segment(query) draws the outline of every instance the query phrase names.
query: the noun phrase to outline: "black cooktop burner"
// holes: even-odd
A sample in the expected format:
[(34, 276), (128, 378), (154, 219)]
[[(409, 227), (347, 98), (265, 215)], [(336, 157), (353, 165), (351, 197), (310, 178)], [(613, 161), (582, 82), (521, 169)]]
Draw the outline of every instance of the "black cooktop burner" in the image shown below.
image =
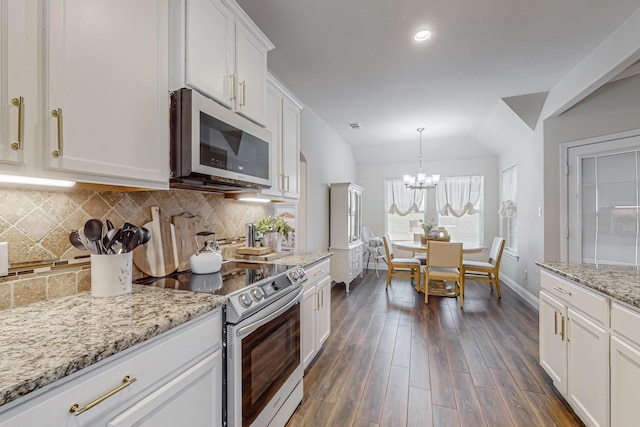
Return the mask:
[(147, 277), (136, 280), (134, 283), (158, 287), (185, 290), (208, 293), (227, 296), (231, 294), (266, 278), (283, 273), (292, 266), (233, 261), (223, 263), (220, 272), (209, 274), (195, 274), (190, 271), (180, 273), (176, 272), (161, 278)]

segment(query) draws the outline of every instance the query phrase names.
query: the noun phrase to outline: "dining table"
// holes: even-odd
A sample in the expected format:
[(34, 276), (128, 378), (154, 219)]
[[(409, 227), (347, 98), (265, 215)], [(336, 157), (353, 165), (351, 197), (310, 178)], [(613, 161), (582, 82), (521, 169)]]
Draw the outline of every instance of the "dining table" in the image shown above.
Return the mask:
[[(451, 297), (457, 297), (459, 293), (458, 290), (454, 284), (441, 281), (431, 280), (428, 287), (429, 295)], [(393, 241), (392, 246), (397, 249), (412, 252), (414, 255), (416, 252), (426, 254), (428, 241), (423, 243), (421, 240), (408, 240), (406, 241)], [(463, 255), (468, 254), (475, 254), (480, 253), (486, 250), (486, 247), (476, 244), (462, 242), (463, 248)], [(421, 292), (425, 291), (421, 284)]]

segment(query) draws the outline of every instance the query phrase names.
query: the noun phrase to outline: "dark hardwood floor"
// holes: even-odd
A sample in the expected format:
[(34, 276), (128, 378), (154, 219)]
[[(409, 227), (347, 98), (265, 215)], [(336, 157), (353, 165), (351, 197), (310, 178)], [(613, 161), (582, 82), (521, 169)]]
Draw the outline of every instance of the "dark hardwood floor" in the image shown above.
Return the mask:
[(538, 364), (538, 313), (505, 285), (501, 301), (484, 283), (467, 282), (464, 310), (460, 310), (457, 299), (430, 297), (429, 304), (424, 305), (424, 296), (415, 292), (408, 279), (395, 279), (385, 292), (385, 272), (381, 271), (379, 280), (371, 270), (351, 284), (351, 293), (346, 295), (344, 284), (333, 285), (332, 292), (331, 334), (317, 358), (307, 370), (304, 380), (305, 397), (286, 426), (474, 426), (579, 426), (583, 425), (552, 386), (551, 381)]

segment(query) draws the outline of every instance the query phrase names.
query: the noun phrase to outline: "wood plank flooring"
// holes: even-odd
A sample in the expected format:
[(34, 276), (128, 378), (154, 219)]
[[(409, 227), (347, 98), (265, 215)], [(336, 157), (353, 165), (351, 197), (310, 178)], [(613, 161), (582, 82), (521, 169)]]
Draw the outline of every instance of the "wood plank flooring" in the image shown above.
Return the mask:
[(344, 284), (333, 285), (331, 334), (317, 358), (307, 370), (304, 380), (305, 397), (286, 426), (369, 426), (489, 426), (579, 426), (583, 425), (553, 387), (550, 379), (538, 364), (538, 313), (505, 285), (501, 301), (486, 283), (467, 282), (464, 310), (460, 310), (457, 299), (430, 297), (429, 304), (424, 305), (424, 296), (415, 292), (408, 279), (395, 279), (385, 291), (385, 275), (382, 271), (378, 280), (372, 270), (352, 283), (350, 294), (346, 294)]

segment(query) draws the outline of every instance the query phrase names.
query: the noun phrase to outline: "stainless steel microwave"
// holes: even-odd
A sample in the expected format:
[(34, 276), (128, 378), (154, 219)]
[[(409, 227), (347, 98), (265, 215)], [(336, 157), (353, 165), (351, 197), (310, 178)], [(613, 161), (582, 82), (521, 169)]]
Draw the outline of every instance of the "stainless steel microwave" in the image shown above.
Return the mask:
[(263, 128), (227, 109), (216, 102), (191, 89), (181, 89), (171, 93), (171, 151), (170, 155), (171, 177), (171, 187), (217, 191), (270, 188), (271, 184), (270, 177), (270, 151), (271, 133)]

